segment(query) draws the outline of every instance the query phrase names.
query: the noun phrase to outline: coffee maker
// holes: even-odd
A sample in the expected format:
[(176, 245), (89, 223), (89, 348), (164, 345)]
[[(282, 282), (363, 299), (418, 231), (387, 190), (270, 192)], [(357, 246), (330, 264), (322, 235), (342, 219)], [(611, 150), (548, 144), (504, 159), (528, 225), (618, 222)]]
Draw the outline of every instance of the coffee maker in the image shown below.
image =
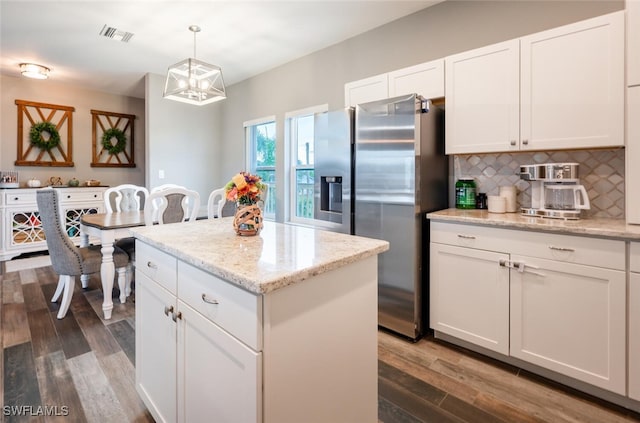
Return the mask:
[(579, 184), (578, 171), (578, 163), (553, 163), (551, 164), (536, 164), (520, 166), (520, 178), (530, 182), (531, 190), (531, 208), (521, 208), (522, 215), (550, 218), (575, 220), (580, 218), (581, 210), (590, 209), (590, 202), (584, 186)]

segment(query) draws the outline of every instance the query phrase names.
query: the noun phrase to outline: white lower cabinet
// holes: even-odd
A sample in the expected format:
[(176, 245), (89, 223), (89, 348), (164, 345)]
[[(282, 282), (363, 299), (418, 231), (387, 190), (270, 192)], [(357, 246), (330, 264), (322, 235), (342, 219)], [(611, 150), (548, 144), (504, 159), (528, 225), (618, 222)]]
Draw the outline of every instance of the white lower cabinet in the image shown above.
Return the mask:
[(437, 222), (431, 222), (430, 303), (430, 325), (437, 333), (442, 333), (619, 394), (626, 395), (626, 309), (625, 242), (621, 241)]
[(630, 268), (629, 291), (629, 313), (628, 317), (629, 327), (629, 334), (628, 357), (629, 362), (628, 377), (628, 396), (632, 399), (640, 401), (640, 243), (636, 242), (630, 242)]
[(431, 327), (444, 333), (506, 355), (509, 351), (509, 268), (496, 266), (500, 260), (508, 260), (508, 255), (495, 252), (442, 244), (432, 243), (430, 251), (431, 273), (431, 287), (430, 296), (431, 300), (430, 317)]
[[(237, 309), (236, 305), (246, 299), (250, 302), (258, 297), (181, 262), (166, 254), (137, 242), (137, 253), (140, 258), (136, 274), (136, 372), (137, 388), (155, 420), (161, 422), (257, 422), (262, 421), (262, 383), (261, 352), (253, 350), (231, 334), (236, 333), (237, 323), (228, 321), (228, 326), (220, 327), (215, 322), (224, 322), (228, 311)], [(198, 291), (200, 304), (192, 304), (203, 309), (203, 314), (195, 310), (187, 301), (192, 301), (194, 289)], [(249, 305), (243, 312), (257, 319), (258, 309)], [(179, 281), (190, 283), (194, 280), (202, 285), (180, 289)], [(236, 322), (251, 320), (239, 312)], [(162, 266), (166, 271), (160, 277), (155, 271)], [(207, 307), (216, 310), (205, 317)], [(225, 290), (238, 292), (237, 296), (229, 295)], [(158, 278), (163, 286), (149, 277)], [(167, 281), (167, 277), (177, 282)]]
[(254, 351), (182, 302), (177, 303), (181, 314), (178, 326), (178, 389), (181, 394), (178, 397), (178, 422), (257, 422), (262, 421), (261, 411), (262, 385), (261, 352)]
[(616, 270), (523, 256), (512, 256), (513, 262), (526, 264), (536, 270), (521, 272), (512, 269), (510, 285), (510, 355), (523, 360), (625, 396), (625, 357), (626, 283), (624, 270)]
[(177, 335), (176, 326), (171, 317), (177, 305), (175, 294), (171, 293), (156, 283), (143, 273), (136, 271), (136, 278), (136, 377), (138, 393), (145, 402), (149, 410), (157, 422), (175, 422), (177, 418), (177, 405), (176, 401), (177, 389)]

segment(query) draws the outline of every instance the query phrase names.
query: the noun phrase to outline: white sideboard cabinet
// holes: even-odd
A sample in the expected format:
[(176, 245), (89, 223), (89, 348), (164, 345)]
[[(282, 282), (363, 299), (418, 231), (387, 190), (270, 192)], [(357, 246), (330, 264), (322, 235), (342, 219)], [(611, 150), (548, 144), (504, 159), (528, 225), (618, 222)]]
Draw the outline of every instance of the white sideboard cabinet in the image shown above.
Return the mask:
[(640, 242), (630, 242), (630, 261), (629, 296), (628, 303), (629, 307), (628, 322), (629, 326), (628, 365), (628, 396), (632, 399), (640, 401)]
[[(6, 261), (25, 253), (37, 251), (43, 251), (47, 249), (45, 236), (40, 222), (36, 199), (36, 188), (20, 188), (16, 189), (0, 189), (0, 214), (2, 222), (2, 228), (0, 244), (0, 261)], [(103, 195), (107, 187), (88, 187), (66, 188), (53, 188), (58, 190), (61, 208), (62, 223), (68, 235), (76, 244), (80, 244), (79, 229), (81, 216), (88, 213), (99, 213), (104, 212)]]
[(626, 395), (626, 301), (625, 242), (621, 241), (524, 231), (431, 221), (430, 324), (437, 336), (441, 333), (532, 364), (621, 395)]
[(446, 154), (484, 153), (504, 151), (547, 150), (624, 146), (624, 47), (625, 43), (624, 12), (616, 12), (509, 41), (450, 56), (445, 59), (446, 87)]

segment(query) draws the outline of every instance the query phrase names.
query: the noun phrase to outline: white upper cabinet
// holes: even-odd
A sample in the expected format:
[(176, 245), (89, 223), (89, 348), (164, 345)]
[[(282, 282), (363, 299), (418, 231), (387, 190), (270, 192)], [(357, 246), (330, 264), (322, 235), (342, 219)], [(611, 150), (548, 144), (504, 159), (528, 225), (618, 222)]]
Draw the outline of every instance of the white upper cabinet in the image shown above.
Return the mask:
[(358, 104), (365, 103), (382, 99), (388, 98), (388, 78), (387, 73), (383, 74), (356, 81), (350, 82), (345, 84), (345, 107), (354, 107)]
[(394, 71), (388, 74), (389, 98), (406, 94), (417, 93), (427, 99), (439, 98), (444, 96), (444, 60), (440, 59)]
[[(627, 89), (627, 135), (625, 157), (625, 165), (626, 181), (636, 181), (640, 180), (640, 122), (637, 117), (640, 116), (640, 86), (636, 86)], [(627, 183), (625, 190), (626, 222), (632, 224), (640, 224), (640, 190), (636, 183)]]
[(521, 149), (544, 150), (564, 148), (592, 148), (624, 145), (624, 12), (617, 12), (521, 38), (521, 129)]
[(640, 85), (640, 0), (626, 0), (627, 20), (627, 82), (628, 86), (636, 85)]
[(518, 150), (519, 132), (519, 43), (517, 39), (450, 56), (445, 59), (446, 76), (445, 81), (446, 111), (445, 116), (446, 154)]
[(617, 12), (542, 32), (448, 57), (445, 62), (446, 82), (446, 154), (452, 154), (523, 150), (544, 150), (624, 146), (624, 12)]
[(444, 58), (401, 69), (388, 73), (378, 75), (364, 79), (350, 82), (345, 84), (345, 107), (354, 107), (359, 104), (407, 94), (417, 93), (427, 99), (439, 98), (444, 96)]

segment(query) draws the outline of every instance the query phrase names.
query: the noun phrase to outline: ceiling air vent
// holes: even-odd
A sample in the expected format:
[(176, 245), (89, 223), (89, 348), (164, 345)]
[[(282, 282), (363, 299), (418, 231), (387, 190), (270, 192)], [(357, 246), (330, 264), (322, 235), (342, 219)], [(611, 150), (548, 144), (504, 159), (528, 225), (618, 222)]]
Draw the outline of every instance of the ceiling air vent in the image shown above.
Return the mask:
[(134, 34), (129, 32), (123, 31), (113, 27), (111, 27), (105, 24), (99, 34), (107, 38), (117, 40), (115, 41), (129, 42), (131, 38), (132, 38)]

